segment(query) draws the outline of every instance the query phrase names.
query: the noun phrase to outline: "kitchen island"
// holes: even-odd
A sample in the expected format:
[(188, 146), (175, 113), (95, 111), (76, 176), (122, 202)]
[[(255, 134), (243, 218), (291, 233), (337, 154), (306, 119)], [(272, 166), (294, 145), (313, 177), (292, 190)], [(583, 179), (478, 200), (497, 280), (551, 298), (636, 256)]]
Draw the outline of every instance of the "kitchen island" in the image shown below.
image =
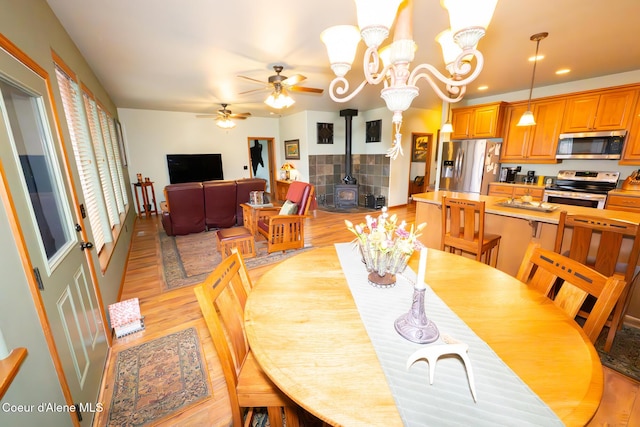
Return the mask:
[(440, 248), (442, 215), (441, 206), (443, 196), (478, 201), (485, 201), (485, 233), (502, 235), (497, 268), (515, 276), (529, 241), (539, 242), (544, 248), (553, 249), (561, 211), (566, 211), (570, 214), (578, 214), (596, 216), (600, 216), (604, 218), (640, 222), (640, 214), (631, 212), (590, 208), (570, 205), (550, 204), (554, 210), (550, 212), (537, 211), (499, 205), (509, 199), (502, 197), (444, 191), (436, 191), (427, 193), (413, 194), (413, 200), (417, 201), (416, 216), (416, 223), (427, 222), (428, 226), (421, 237), (422, 243), (431, 248)]
[[(560, 212), (565, 211), (569, 214), (576, 214), (596, 216), (604, 218), (640, 222), (640, 214), (633, 212), (591, 208), (559, 204), (549, 204), (555, 209), (550, 212), (542, 212), (499, 205), (509, 199), (503, 197), (445, 191), (435, 191), (426, 193), (414, 194), (413, 199), (416, 203), (416, 224), (427, 222), (427, 226), (420, 238), (421, 242), (430, 248), (440, 248), (442, 228), (442, 213), (441, 208), (443, 196), (478, 201), (485, 201), (485, 233), (496, 234), (501, 236), (497, 265), (498, 269), (515, 277), (529, 242), (533, 241), (539, 243), (544, 248), (553, 250), (559, 221)], [(631, 297), (627, 315), (632, 323), (640, 325), (640, 286), (637, 286)], [(622, 251), (630, 252), (631, 241), (624, 241)]]

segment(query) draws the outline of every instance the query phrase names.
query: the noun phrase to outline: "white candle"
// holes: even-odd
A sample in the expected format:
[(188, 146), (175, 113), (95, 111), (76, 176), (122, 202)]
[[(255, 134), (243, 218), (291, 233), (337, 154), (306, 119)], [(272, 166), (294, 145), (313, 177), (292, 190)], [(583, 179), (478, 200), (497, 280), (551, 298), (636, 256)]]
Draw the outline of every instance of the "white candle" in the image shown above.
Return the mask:
[(418, 273), (416, 280), (415, 289), (426, 289), (425, 282), (426, 269), (427, 253), (427, 248), (422, 248), (420, 251), (420, 257)]
[(1, 329), (0, 332), (0, 360), (4, 359), (8, 357), (10, 353), (7, 347)]

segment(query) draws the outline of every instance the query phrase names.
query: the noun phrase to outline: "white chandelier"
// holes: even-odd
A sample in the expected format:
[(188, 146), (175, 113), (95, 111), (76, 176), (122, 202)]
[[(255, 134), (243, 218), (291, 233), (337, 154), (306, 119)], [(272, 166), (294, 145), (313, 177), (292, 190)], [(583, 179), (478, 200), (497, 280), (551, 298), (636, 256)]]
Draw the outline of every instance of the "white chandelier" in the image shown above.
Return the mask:
[[(498, 0), (441, 0), (441, 4), (449, 13), (451, 29), (438, 35), (437, 40), (441, 45), (449, 78), (429, 64), (420, 64), (410, 71), (409, 67), (417, 47), (412, 38), (412, 0), (354, 0), (356, 4), (359, 28), (348, 25), (340, 25), (326, 29), (320, 36), (326, 46), (331, 66), (336, 76), (331, 82), (329, 92), (332, 99), (337, 102), (347, 102), (355, 97), (367, 83), (374, 85), (384, 83), (381, 96), (385, 101), (388, 109), (392, 111), (395, 134), (392, 146), (386, 155), (394, 159), (402, 153), (400, 128), (402, 121), (402, 113), (410, 107), (413, 100), (420, 93), (416, 83), (423, 77), (441, 99), (451, 103), (461, 101), (466, 91), (466, 86), (477, 78), (483, 67), (483, 56), (476, 48), (478, 41), (483, 37), (494, 12)], [(362, 37), (367, 46), (363, 61), (365, 79), (348, 95), (349, 84), (345, 77), (354, 60), (358, 43)], [(394, 42), (378, 51), (381, 44), (387, 37), (397, 13)], [(476, 58), (476, 66), (472, 73), (471, 59)], [(445, 85), (446, 93), (439, 86), (439, 81)]]

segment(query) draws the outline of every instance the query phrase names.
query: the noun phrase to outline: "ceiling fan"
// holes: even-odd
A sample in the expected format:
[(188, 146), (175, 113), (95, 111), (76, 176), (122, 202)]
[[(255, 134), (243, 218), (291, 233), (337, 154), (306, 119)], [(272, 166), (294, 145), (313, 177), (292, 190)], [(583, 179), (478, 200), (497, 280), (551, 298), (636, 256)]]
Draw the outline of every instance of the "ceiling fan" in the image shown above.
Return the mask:
[(228, 129), (235, 127), (235, 123), (230, 119), (235, 119), (244, 120), (250, 116), (251, 116), (251, 113), (239, 113), (235, 114), (231, 111), (226, 108), (229, 104), (221, 104), (222, 109), (218, 110), (217, 114), (199, 115), (195, 116), (198, 118), (216, 118), (216, 123), (219, 127)]
[(298, 92), (315, 93), (323, 93), (323, 89), (299, 86), (297, 85), (307, 78), (299, 73), (289, 77), (279, 74), (283, 71), (284, 67), (280, 65), (276, 65), (272, 67), (277, 74), (268, 77), (267, 82), (240, 75), (239, 77), (246, 80), (263, 85), (263, 88), (246, 91), (240, 93), (241, 95), (264, 90), (272, 90), (272, 94), (264, 102), (276, 109), (285, 108), (296, 102), (288, 96), (286, 90)]

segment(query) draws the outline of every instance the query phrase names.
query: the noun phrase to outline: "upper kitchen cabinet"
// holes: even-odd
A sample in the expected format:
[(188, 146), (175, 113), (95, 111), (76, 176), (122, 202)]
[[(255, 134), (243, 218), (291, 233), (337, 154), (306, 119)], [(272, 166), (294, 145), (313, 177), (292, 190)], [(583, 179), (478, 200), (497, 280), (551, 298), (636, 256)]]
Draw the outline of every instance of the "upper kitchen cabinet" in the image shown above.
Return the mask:
[(636, 165), (640, 164), (640, 98), (636, 105), (627, 137), (621, 159), (619, 164)]
[(594, 131), (619, 130), (627, 128), (638, 93), (637, 88), (596, 92), (568, 97), (562, 128), (563, 133)]
[(562, 120), (567, 100), (563, 98), (535, 101), (531, 101), (531, 110), (537, 124), (533, 126), (517, 126), (521, 116), (527, 109), (527, 103), (518, 103), (509, 105), (506, 109), (505, 118), (506, 122), (504, 139), (501, 151), (500, 162), (537, 163), (556, 163), (556, 153)]
[(456, 108), (452, 109), (452, 117), (453, 133), (450, 135), (452, 140), (468, 139), (491, 138), (501, 137), (502, 123), (506, 103), (496, 103), (480, 105), (469, 107)]

